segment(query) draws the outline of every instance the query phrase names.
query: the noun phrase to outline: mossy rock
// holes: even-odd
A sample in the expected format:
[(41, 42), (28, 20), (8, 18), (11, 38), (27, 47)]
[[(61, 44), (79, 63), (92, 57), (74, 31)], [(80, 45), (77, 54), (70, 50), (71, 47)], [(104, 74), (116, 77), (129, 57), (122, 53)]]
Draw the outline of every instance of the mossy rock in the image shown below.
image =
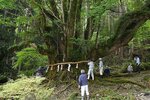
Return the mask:
[(6, 76), (2, 75), (0, 75), (0, 84), (6, 83), (8, 80), (8, 78)]

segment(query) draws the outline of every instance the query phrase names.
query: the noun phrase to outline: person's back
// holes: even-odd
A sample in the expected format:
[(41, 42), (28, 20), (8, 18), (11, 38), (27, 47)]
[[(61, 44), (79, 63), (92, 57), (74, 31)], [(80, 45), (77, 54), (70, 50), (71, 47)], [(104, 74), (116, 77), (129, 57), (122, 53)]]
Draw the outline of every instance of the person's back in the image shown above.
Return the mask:
[(46, 71), (47, 68), (42, 66), (41, 70), (40, 70), (42, 75), (44, 75)]
[(87, 76), (85, 73), (82, 73), (79, 77), (79, 85), (81, 86), (88, 85), (88, 81)]
[(84, 100), (84, 95), (86, 91), (87, 99), (88, 100), (89, 100), (89, 96), (88, 85), (87, 75), (85, 74), (85, 70), (81, 70), (81, 75), (79, 77), (79, 88), (81, 88), (81, 92), (82, 100)]
[(36, 76), (43, 76), (46, 70), (46, 67), (40, 66), (36, 71)]
[(104, 71), (105, 76), (109, 76), (110, 74), (110, 70), (107, 66), (106, 69)]
[(89, 80), (91, 75), (92, 79), (93, 81), (94, 79), (94, 71), (93, 73), (94, 69), (94, 63), (91, 59), (88, 63), (89, 67), (88, 74), (88, 78)]
[(89, 68), (89, 69), (93, 69), (94, 67), (94, 63), (95, 62), (92, 61), (88, 62)]
[(36, 73), (35, 71), (36, 76), (42, 76), (41, 69), (41, 65), (36, 71)]

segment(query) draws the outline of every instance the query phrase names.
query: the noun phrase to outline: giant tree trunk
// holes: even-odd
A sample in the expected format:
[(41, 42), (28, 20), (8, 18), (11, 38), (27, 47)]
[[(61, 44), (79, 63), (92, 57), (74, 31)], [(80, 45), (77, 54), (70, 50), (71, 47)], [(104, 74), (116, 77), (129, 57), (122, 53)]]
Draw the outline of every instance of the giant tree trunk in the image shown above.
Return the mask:
[[(92, 53), (91, 57), (96, 59), (100, 56), (102, 57), (107, 55), (114, 51), (122, 46), (126, 45), (130, 40), (134, 37), (135, 33), (139, 27), (149, 19), (150, 19), (150, 2), (149, 2), (143, 6), (139, 11), (134, 11), (126, 14), (121, 17), (119, 21), (120, 21), (116, 30), (115, 33), (114, 37), (110, 39), (108, 43), (104, 46), (103, 47), (99, 46), (98, 49), (96, 48), (95, 47), (91, 49), (91, 55)], [(90, 22), (89, 25), (87, 29), (87, 33), (90, 32), (91, 28)], [(90, 30), (88, 30), (89, 28)], [(86, 37), (85, 39), (87, 39)]]
[(135, 11), (128, 13), (124, 15), (119, 19), (119, 23), (117, 28), (116, 29), (114, 37), (110, 39), (108, 43), (106, 45), (102, 46), (99, 45), (98, 49), (93, 48), (92, 47), (91, 52), (95, 59), (96, 59), (100, 56), (103, 57), (107, 55), (108, 55), (116, 50), (121, 47), (128, 44), (129, 41), (134, 37), (135, 33), (139, 27), (145, 23), (149, 18), (150, 20), (150, 4), (149, 0), (147, 0), (147, 1), (143, 7), (137, 11)]
[[(74, 38), (78, 39), (77, 38), (81, 36), (83, 40), (90, 40), (94, 31), (93, 27), (94, 27), (95, 24), (93, 16), (92, 17), (88, 17), (86, 25), (85, 24), (86, 29), (84, 31), (82, 28), (82, 31), (78, 30), (78, 26), (81, 22), (80, 18), (81, 16), (81, 12), (82, 4), (83, 0), (49, 0), (48, 3), (49, 3), (47, 7), (42, 6), (38, 5), (41, 12), (45, 20), (44, 23), (43, 27), (39, 27), (39, 31), (43, 30), (42, 31), (41, 34), (45, 35), (45, 33), (48, 33), (47, 40), (43, 42), (45, 42), (47, 46), (48, 50), (47, 54), (49, 59), (49, 63), (55, 63), (60, 62), (67, 61), (72, 52), (70, 51), (73, 49), (79, 49), (78, 46), (74, 46), (70, 41), (70, 39)], [(147, 2), (139, 11), (135, 11), (126, 14), (121, 17), (117, 28), (114, 32), (115, 35), (104, 45), (102, 45), (97, 42), (99, 40), (96, 40), (95, 44), (88, 54), (84, 56), (86, 57), (89, 55), (93, 58), (97, 59), (100, 55), (102, 57), (107, 55), (114, 51), (120, 47), (127, 44), (133, 37), (138, 28), (147, 20), (150, 19), (150, 4), (149, 0), (147, 0)], [(47, 77), (51, 79), (55, 79), (58, 74), (56, 72), (57, 66), (55, 66), (51, 72), (50, 68), (47, 74)], [(45, 26), (48, 24), (46, 20), (50, 21), (51, 26)], [(96, 39), (98, 39), (98, 35), (97, 35)], [(61, 5), (62, 7), (59, 6)]]

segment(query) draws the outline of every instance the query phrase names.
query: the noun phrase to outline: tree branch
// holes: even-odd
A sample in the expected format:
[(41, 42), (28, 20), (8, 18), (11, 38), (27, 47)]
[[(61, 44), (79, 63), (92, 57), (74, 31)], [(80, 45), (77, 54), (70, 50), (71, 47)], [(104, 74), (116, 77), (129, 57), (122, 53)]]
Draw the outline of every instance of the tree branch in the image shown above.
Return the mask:
[(115, 36), (111, 39), (109, 43), (109, 48), (110, 46), (109, 52), (111, 52), (122, 46), (126, 45), (130, 40), (134, 37), (135, 33), (139, 27), (145, 23), (149, 18), (150, 20), (150, 2), (146, 3), (141, 9), (142, 10), (137, 11), (134, 11), (130, 13), (125, 14), (125, 15), (120, 18), (120, 21), (116, 30), (116, 32)]

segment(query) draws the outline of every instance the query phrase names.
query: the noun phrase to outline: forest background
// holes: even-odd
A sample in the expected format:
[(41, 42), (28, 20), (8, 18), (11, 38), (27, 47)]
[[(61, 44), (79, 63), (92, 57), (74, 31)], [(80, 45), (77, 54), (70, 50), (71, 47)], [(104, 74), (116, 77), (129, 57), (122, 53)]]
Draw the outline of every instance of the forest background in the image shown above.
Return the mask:
[(149, 31), (150, 31), (149, 10), (149, 0), (145, 1), (145, 0), (94, 0), (51, 0), (49, 1), (45, 0), (1, 0), (0, 13), (1, 14), (0, 19), (0, 67), (1, 65), (0, 71), (1, 75), (10, 76), (12, 77), (16, 72), (24, 73), (27, 75), (32, 75), (33, 71), (38, 67), (61, 62), (76, 61), (92, 59), (96, 61), (100, 57), (104, 57), (105, 64), (109, 66), (112, 65), (122, 65), (126, 63), (132, 62), (134, 55), (139, 55), (143, 62), (148, 62), (149, 56), (149, 47), (150, 49), (149, 40), (150, 36)]
[[(141, 66), (142, 71), (149, 70), (150, 68), (150, 19), (150, 0), (0, 0), (0, 81), (2, 82), (9, 79), (16, 79), (23, 74), (27, 76), (32, 76), (36, 69), (40, 66), (44, 66), (57, 63), (64, 62), (71, 62), (86, 61), (92, 58), (98, 65), (98, 58), (103, 58), (104, 66), (108, 66), (112, 71), (116, 71), (118, 73), (122, 72), (126, 72), (127, 67), (131, 62), (134, 67), (133, 56), (138, 55), (142, 61)], [(76, 80), (76, 76), (79, 75), (81, 68), (87, 69), (87, 64), (85, 63), (79, 64), (79, 69), (75, 69), (76, 65), (72, 65), (71, 72), (67, 72), (67, 63), (64, 67), (63, 71), (59, 73), (56, 72), (57, 66), (52, 71), (48, 70), (46, 77), (51, 80), (52, 79), (67, 80), (71, 78)], [(69, 77), (65, 78), (66, 74)]]

